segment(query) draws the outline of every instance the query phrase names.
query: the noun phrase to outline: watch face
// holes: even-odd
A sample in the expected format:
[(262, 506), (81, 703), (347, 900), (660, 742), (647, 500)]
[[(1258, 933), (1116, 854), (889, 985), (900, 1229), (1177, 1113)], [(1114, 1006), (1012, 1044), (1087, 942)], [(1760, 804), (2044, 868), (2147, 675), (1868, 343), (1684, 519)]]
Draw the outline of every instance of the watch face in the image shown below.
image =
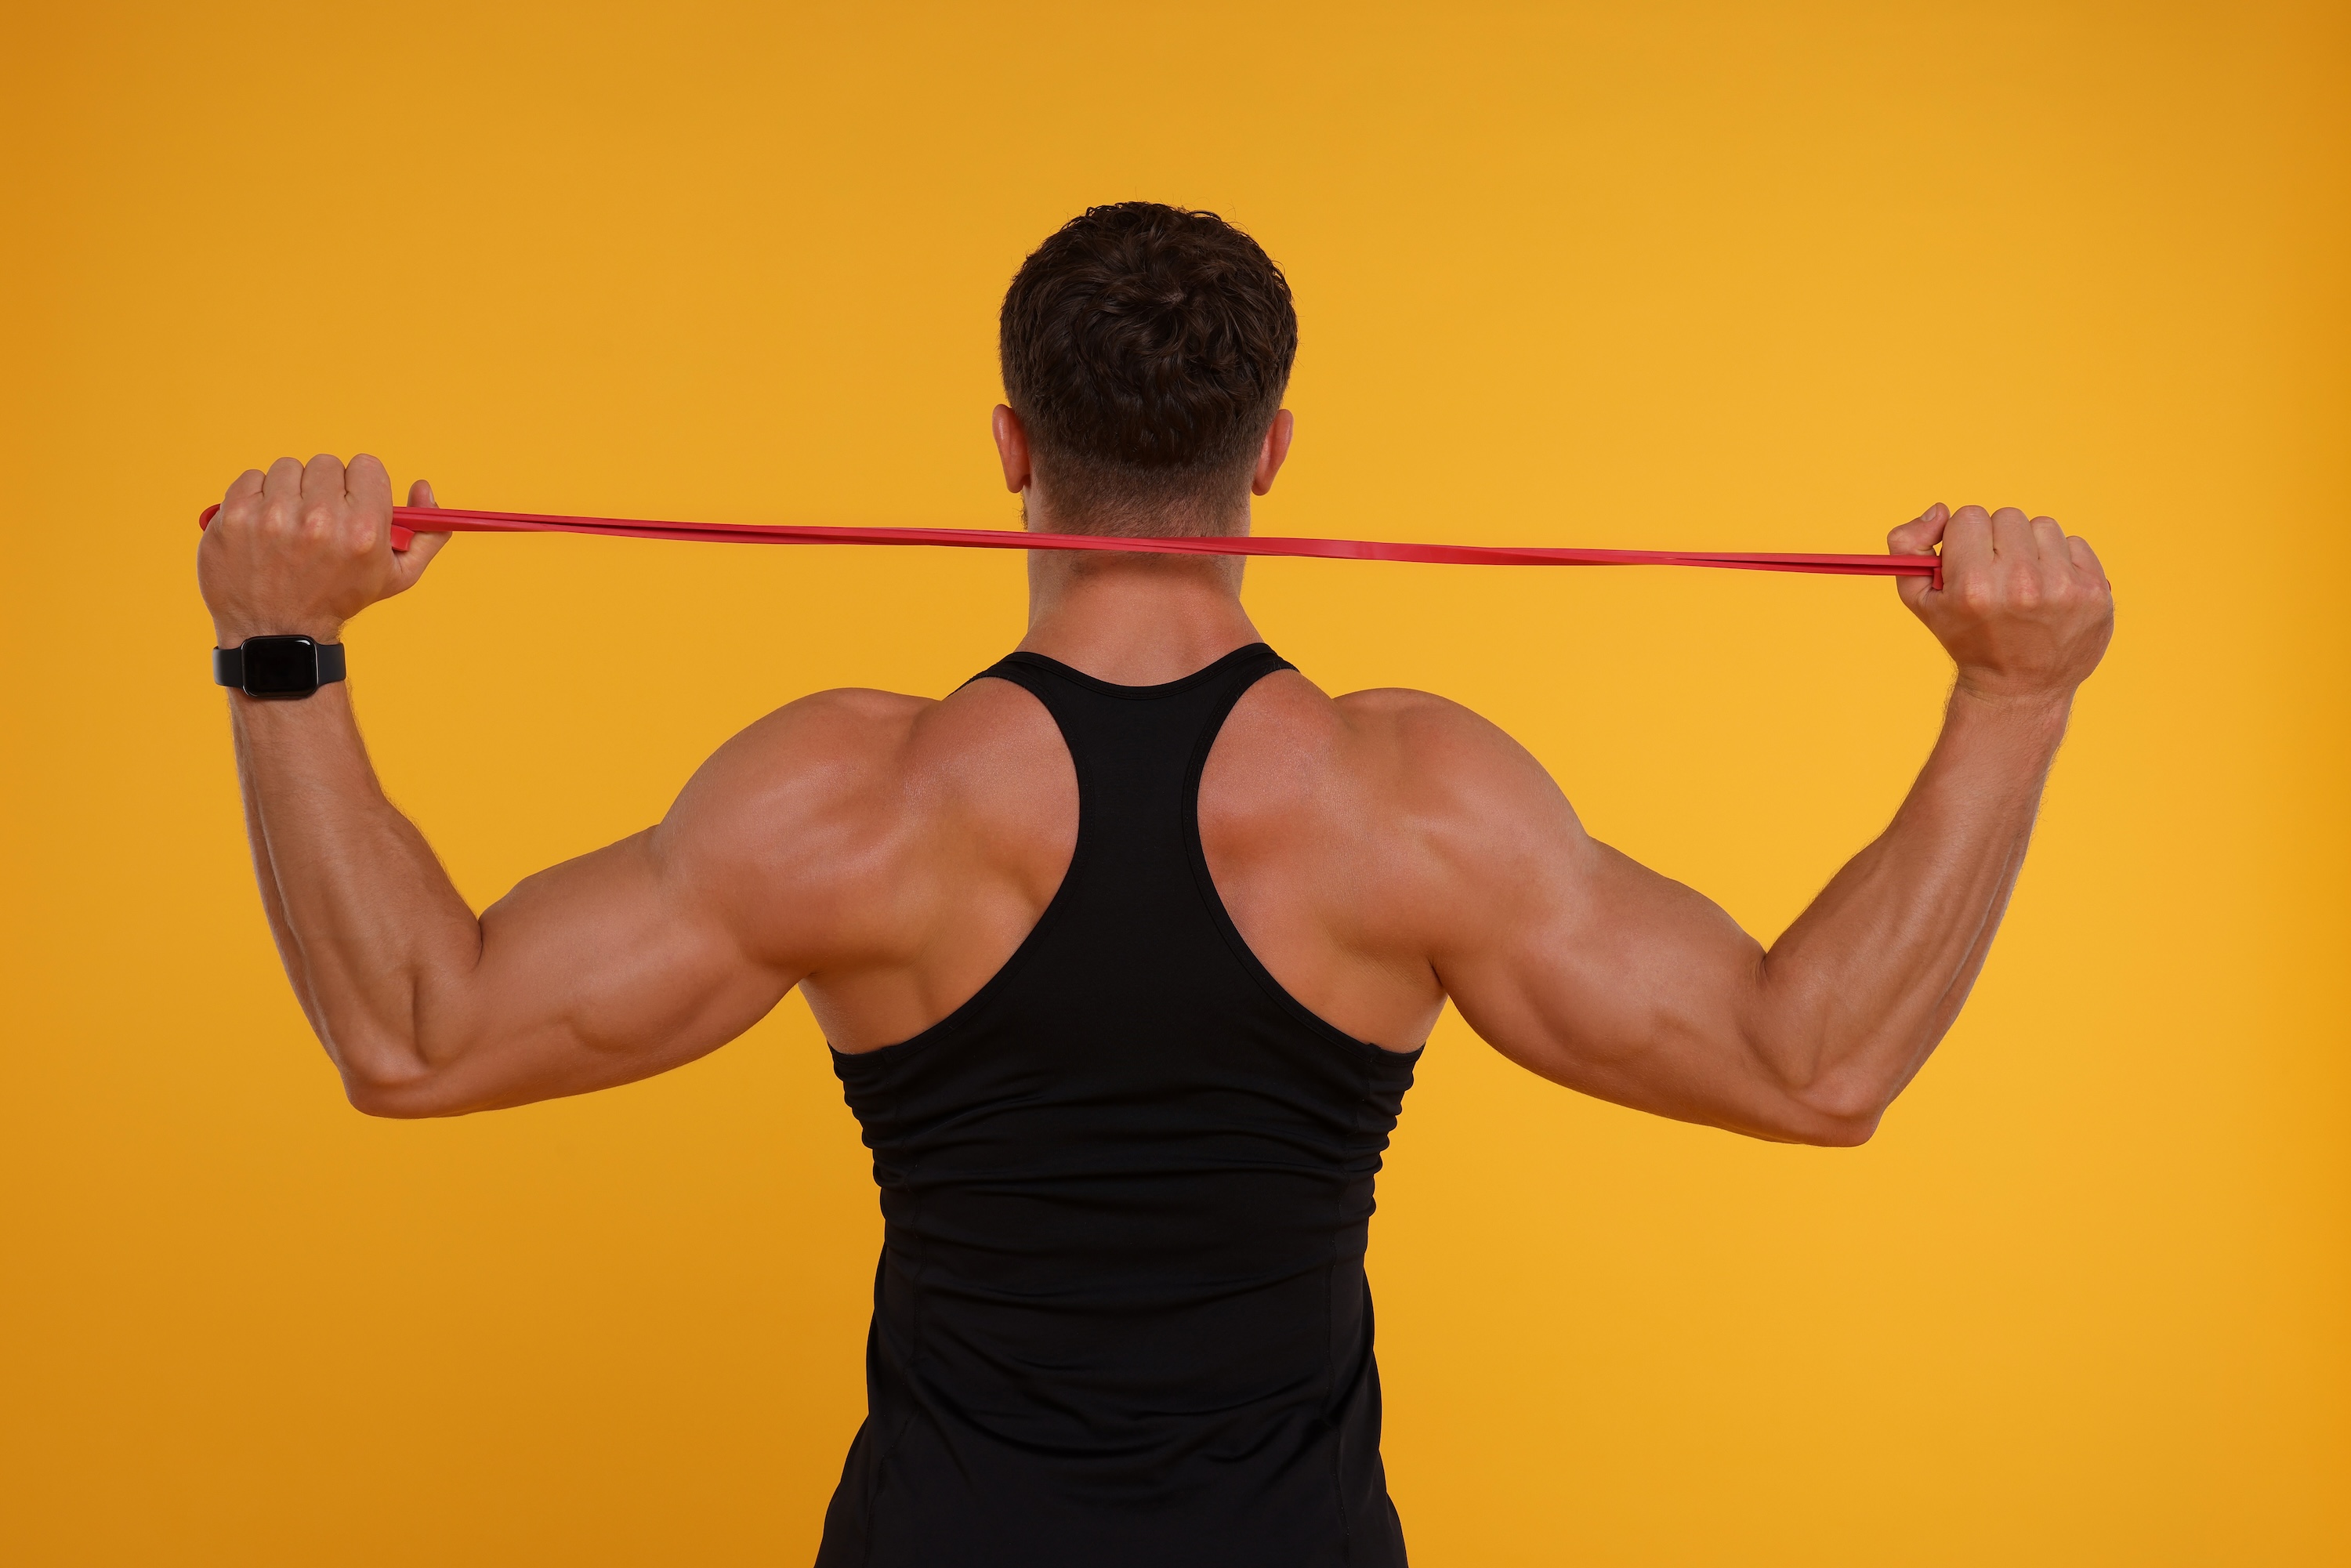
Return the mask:
[(243, 643), (243, 689), (252, 695), (307, 695), (319, 686), (317, 644), (306, 635), (253, 637)]

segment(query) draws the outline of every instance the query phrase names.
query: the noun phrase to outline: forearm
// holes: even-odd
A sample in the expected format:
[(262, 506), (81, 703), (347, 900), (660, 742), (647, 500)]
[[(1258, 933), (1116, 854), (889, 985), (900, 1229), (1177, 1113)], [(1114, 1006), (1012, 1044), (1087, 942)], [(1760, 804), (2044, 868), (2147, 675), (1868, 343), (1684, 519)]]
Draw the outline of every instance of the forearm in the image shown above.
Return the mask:
[(352, 716), (346, 686), (338, 683), (298, 702), (267, 702), (230, 696), (241, 780), (263, 901), (289, 976), (309, 1021), (349, 1084), (392, 1085), (421, 1076), (432, 1069), (431, 1000), (472, 969), (480, 953), (481, 927), (416, 830), (390, 804), (375, 778)]
[(314, 1033), (324, 1039), (325, 1027), (315, 1010), (302, 969), (300, 951), (289, 927), (261, 818), (259, 801), (253, 785), (250, 758), (245, 727), (236, 720), (232, 710), (232, 730), (244, 818), (264, 913), (290, 984)]
[(1962, 687), (1955, 691), (1936, 747), (1890, 827), (1846, 866), (1764, 956), (1751, 1032), (1759, 1051), (1793, 1093), (1815, 1109), (1843, 1119), (1871, 1123), (1920, 1067), (1953, 1022), (1982, 966), (2023, 860), (2046, 776), (2065, 728), (2071, 694), (2022, 701), (1987, 699)]

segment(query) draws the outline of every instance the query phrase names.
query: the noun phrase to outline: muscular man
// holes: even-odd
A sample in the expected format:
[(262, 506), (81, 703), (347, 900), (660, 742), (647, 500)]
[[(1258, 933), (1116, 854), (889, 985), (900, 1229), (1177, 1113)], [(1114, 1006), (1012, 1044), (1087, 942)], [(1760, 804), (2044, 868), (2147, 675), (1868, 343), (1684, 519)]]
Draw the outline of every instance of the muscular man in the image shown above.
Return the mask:
[[(1591, 839), (1543, 768), (1496, 727), (1440, 697), (1403, 690), (1330, 697), (1258, 640), (1233, 559), (1032, 553), (1029, 632), (1015, 653), (942, 700), (852, 689), (801, 698), (753, 725), (707, 761), (657, 826), (531, 878), (477, 917), (374, 779), (342, 683), (300, 702), (229, 698), (261, 894), (296, 992), (358, 1109), (391, 1117), (458, 1114), (623, 1084), (690, 1061), (740, 1035), (797, 986), (822, 1027), (870, 1147), (887, 1222), (868, 1356), (870, 1408), (827, 1517), (820, 1564), (1400, 1565), (1403, 1535), (1384, 1487), (1364, 1253), (1374, 1177), (1422, 1043), (1448, 998), (1491, 1045), (1541, 1077), (1628, 1106), (1768, 1139), (1859, 1145), (1954, 1020), (2001, 918), (2073, 696), (2108, 642), (2112, 598), (2095, 555), (2046, 517), (1938, 506), (1890, 535), (1895, 552), (1943, 551), (1943, 588), (1902, 579), (1899, 594), (1957, 662), (1944, 729), (1899, 814), (1767, 952), (1708, 900)], [(1297, 340), (1288, 286), (1256, 244), (1209, 214), (1133, 203), (1088, 211), (1027, 259), (1004, 302), (996, 446), (1032, 528), (1143, 534), (1240, 533), (1283, 465), (1293, 426), (1280, 404)], [(224, 648), (288, 632), (331, 643), (350, 615), (413, 584), (448, 536), (392, 550), (385, 467), (325, 456), (240, 476), (201, 547), (198, 573)]]

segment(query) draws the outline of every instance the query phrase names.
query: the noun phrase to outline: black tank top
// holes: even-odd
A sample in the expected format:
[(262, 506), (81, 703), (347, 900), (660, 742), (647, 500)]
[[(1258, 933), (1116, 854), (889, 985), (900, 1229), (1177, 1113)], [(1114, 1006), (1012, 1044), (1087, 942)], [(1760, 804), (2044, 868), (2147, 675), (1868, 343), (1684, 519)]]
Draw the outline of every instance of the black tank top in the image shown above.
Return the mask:
[(1196, 792), (1212, 740), (1244, 690), (1287, 662), (1257, 643), (1165, 685), (1119, 687), (1036, 654), (1016, 653), (983, 674), (1034, 693), (1056, 719), (1075, 767), (1081, 812), (1066, 877), (1031, 934), (980, 991), (941, 1022), (900, 1044), (832, 1060), (872, 1156), (886, 1228), (867, 1353), (868, 1407), (826, 1519), (819, 1568), (1402, 1568), (1405, 1552), (1379, 1457), (1380, 1403), (1364, 1257), (1375, 1174), (1417, 1058), (1354, 1040), (1283, 991), (1242, 940), (1211, 883), (1196, 824)]

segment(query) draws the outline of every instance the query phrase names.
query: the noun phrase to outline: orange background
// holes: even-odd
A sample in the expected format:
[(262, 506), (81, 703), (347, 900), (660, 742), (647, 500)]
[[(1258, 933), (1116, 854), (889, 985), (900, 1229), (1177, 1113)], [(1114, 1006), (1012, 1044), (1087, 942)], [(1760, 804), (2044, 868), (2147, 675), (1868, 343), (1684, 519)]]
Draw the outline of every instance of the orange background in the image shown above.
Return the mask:
[[(1420, 1564), (2337, 1563), (2351, 1556), (2351, 1169), (2344, 1020), (2346, 626), (2338, 541), (2351, 358), (2351, 26), (2340, 5), (1827, 5), (1756, 6), (799, 7), (741, 5), (23, 5), (2, 20), (8, 720), (0, 1218), (0, 1556), (16, 1563), (726, 1563), (806, 1560), (855, 1420), (877, 1211), (855, 1132), (800, 1003), (703, 1064), (623, 1092), (440, 1124), (373, 1124), (350, 1113), (285, 988), (252, 888), (192, 562), (194, 512), (248, 463), (365, 447), (458, 504), (725, 520), (1010, 526), (987, 438), (996, 301), (1024, 251), (1084, 204), (1139, 195), (1217, 209), (1262, 238), (1300, 295), (1299, 444), (1259, 529), (1471, 541), (1861, 550), (1933, 499), (2026, 504), (2093, 538), (2121, 588), (2121, 632), (2082, 704), (2007, 930), (1964, 1020), (1868, 1148), (1774, 1148), (1587, 1103), (1505, 1066), (1447, 1018), (1405, 1113), (1374, 1237), (1393, 1487)], [(1250, 601), (1271, 641), (1330, 688), (1416, 684), (1469, 702), (1543, 757), (1597, 832), (1774, 933), (1891, 811), (1932, 735), (1947, 670), (1885, 583), (1684, 572), (1551, 572), (1283, 562), (1252, 566)], [(844, 683), (941, 694), (1018, 636), (1019, 561), (954, 552), (734, 549), (546, 538), (458, 540), (420, 591), (354, 628), (353, 684), (382, 773), (473, 899), (644, 823), (726, 734), (798, 693)]]

